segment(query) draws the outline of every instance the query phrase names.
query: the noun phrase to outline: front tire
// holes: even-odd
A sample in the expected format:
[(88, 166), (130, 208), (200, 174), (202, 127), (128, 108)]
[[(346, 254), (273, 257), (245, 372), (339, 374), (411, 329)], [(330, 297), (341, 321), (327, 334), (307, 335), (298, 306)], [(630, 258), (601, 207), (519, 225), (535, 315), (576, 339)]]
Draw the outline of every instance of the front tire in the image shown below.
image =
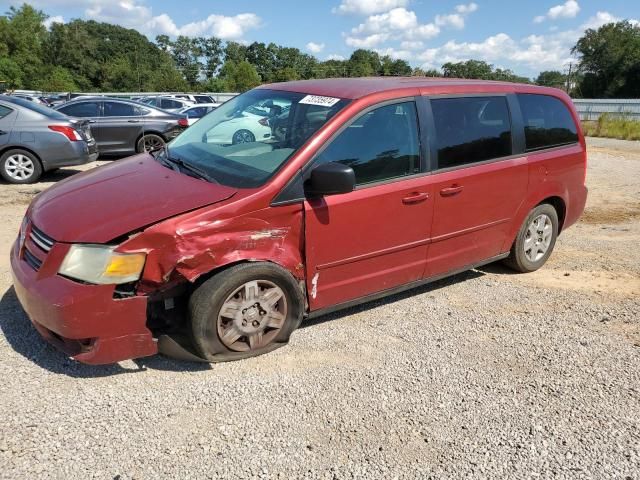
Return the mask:
[(255, 142), (255, 135), (247, 129), (242, 129), (235, 132), (232, 137), (232, 144), (234, 145), (244, 143), (250, 143)]
[(290, 335), (299, 325), (302, 319), (304, 302), (302, 293), (294, 277), (287, 271), (276, 265), (266, 262), (241, 264), (227, 269), (205, 281), (190, 297), (189, 306), (193, 344), (200, 355), (205, 359), (211, 361), (227, 361), (256, 356), (271, 351), (288, 342)]
[(505, 264), (516, 271), (524, 273), (532, 272), (542, 267), (546, 262), (553, 250), (557, 239), (559, 222), (557, 212), (551, 204), (541, 204), (534, 208), (525, 219), (519, 231), (508, 258), (504, 260)]
[(12, 149), (4, 153), (0, 158), (0, 173), (4, 179), (10, 183), (17, 184), (27, 184), (36, 182), (42, 174), (43, 170), (39, 160), (31, 153), (27, 151), (19, 149)]

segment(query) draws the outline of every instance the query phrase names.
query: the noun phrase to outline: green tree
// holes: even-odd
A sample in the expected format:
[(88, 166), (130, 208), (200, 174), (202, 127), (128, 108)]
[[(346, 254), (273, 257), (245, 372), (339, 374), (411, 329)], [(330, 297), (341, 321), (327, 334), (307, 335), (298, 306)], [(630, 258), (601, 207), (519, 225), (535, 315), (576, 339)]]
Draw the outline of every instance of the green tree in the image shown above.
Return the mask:
[(558, 88), (565, 88), (566, 84), (567, 76), (561, 72), (556, 70), (552, 70), (550, 71), (542, 71), (538, 76), (535, 81), (536, 86), (537, 85)]
[(494, 69), (494, 66), (484, 61), (476, 60), (469, 60), (455, 63), (450, 62), (446, 63), (442, 66), (443, 76), (453, 78), (477, 79), (488, 80), (496, 80), (523, 83), (530, 83), (528, 78), (516, 75), (511, 70), (505, 69)]
[(18, 76), (14, 76), (14, 81), (19, 80), (22, 87), (34, 89), (43, 69), (43, 46), (47, 32), (42, 22), (48, 17), (43, 12), (35, 9), (26, 3), (18, 8), (11, 6), (0, 29), (0, 51), (6, 52), (7, 57), (16, 64), (22, 73)]
[(37, 88), (42, 91), (49, 92), (68, 92), (77, 90), (77, 86), (71, 73), (66, 68), (59, 66), (55, 66), (49, 68), (46, 74), (42, 78), (37, 85)]
[(640, 26), (632, 24), (627, 20), (620, 22), (607, 24), (597, 29), (588, 29), (578, 41), (572, 51), (579, 56), (579, 70), (582, 76), (579, 86), (582, 95), (588, 98), (640, 98)]
[(220, 75), (226, 87), (230, 90), (236, 92), (243, 92), (260, 85), (260, 78), (254, 66), (245, 60), (238, 63), (231, 60), (224, 62)]
[(354, 77), (364, 77), (377, 75), (381, 69), (380, 55), (373, 51), (363, 49), (359, 49), (354, 51), (348, 61), (349, 76)]

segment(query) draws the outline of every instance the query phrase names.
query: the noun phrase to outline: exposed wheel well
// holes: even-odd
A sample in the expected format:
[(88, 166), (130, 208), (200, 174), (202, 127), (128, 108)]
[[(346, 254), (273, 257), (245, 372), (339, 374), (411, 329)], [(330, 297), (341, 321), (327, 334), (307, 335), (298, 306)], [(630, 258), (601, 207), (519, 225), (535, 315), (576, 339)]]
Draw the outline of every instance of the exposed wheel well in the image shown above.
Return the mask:
[(549, 204), (553, 206), (557, 213), (558, 217), (558, 232), (559, 234), (562, 230), (566, 214), (566, 207), (565, 203), (563, 199), (557, 196), (553, 196), (545, 199), (537, 205), (545, 204)]
[(0, 156), (4, 154), (6, 152), (10, 150), (22, 150), (31, 153), (36, 159), (40, 164), (44, 173), (45, 167), (41, 159), (37, 153), (30, 149), (22, 146), (5, 146), (7, 147), (2, 147), (2, 149), (0, 149)]

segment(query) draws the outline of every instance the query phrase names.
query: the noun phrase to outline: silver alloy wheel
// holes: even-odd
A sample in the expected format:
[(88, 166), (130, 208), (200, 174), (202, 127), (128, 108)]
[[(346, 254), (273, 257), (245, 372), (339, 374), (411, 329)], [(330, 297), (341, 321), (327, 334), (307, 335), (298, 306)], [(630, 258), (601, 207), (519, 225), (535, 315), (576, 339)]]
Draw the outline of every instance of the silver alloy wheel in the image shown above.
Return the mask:
[(5, 170), (8, 176), (16, 180), (22, 181), (28, 179), (33, 175), (35, 168), (33, 161), (27, 156), (23, 154), (17, 153), (7, 158), (5, 165)]
[(549, 248), (553, 237), (553, 225), (550, 217), (545, 214), (541, 214), (533, 219), (528, 226), (526, 236), (523, 243), (523, 248), (526, 258), (532, 262), (537, 262), (545, 255)]
[(220, 340), (229, 350), (238, 351), (256, 350), (271, 343), (284, 325), (287, 315), (287, 304), (286, 297), (282, 289), (272, 282), (265, 280), (256, 280), (245, 283), (235, 290), (224, 302), (218, 315), (217, 324), (217, 329)]
[(232, 142), (233, 144), (250, 143), (254, 142), (255, 141), (255, 137), (254, 136), (250, 131), (246, 130), (239, 130), (233, 135)]
[(164, 146), (164, 142), (158, 136), (153, 135), (143, 137), (143, 147), (145, 152), (150, 152), (162, 149)]

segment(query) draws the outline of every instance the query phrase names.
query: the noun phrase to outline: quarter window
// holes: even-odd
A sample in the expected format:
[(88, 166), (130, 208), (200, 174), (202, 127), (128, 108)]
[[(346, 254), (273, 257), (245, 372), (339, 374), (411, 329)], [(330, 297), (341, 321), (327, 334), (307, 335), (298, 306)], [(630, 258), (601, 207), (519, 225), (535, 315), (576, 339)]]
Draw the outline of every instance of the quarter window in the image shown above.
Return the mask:
[(526, 151), (531, 151), (574, 143), (578, 141), (577, 128), (572, 116), (565, 104), (559, 99), (548, 95), (528, 94), (517, 94), (523, 117), (525, 128)]
[(5, 117), (10, 114), (13, 110), (3, 105), (0, 105), (0, 119)]
[(511, 125), (507, 101), (505, 97), (486, 97), (455, 98), (445, 98), (431, 100), (435, 126), (436, 141), (438, 156), (438, 168), (447, 168), (504, 157), (512, 154)]
[(364, 184), (411, 175), (420, 171), (419, 135), (415, 102), (404, 102), (380, 107), (366, 113), (353, 122), (333, 140), (330, 144), (318, 157), (318, 162), (339, 162), (350, 166), (354, 170), (357, 184)]

